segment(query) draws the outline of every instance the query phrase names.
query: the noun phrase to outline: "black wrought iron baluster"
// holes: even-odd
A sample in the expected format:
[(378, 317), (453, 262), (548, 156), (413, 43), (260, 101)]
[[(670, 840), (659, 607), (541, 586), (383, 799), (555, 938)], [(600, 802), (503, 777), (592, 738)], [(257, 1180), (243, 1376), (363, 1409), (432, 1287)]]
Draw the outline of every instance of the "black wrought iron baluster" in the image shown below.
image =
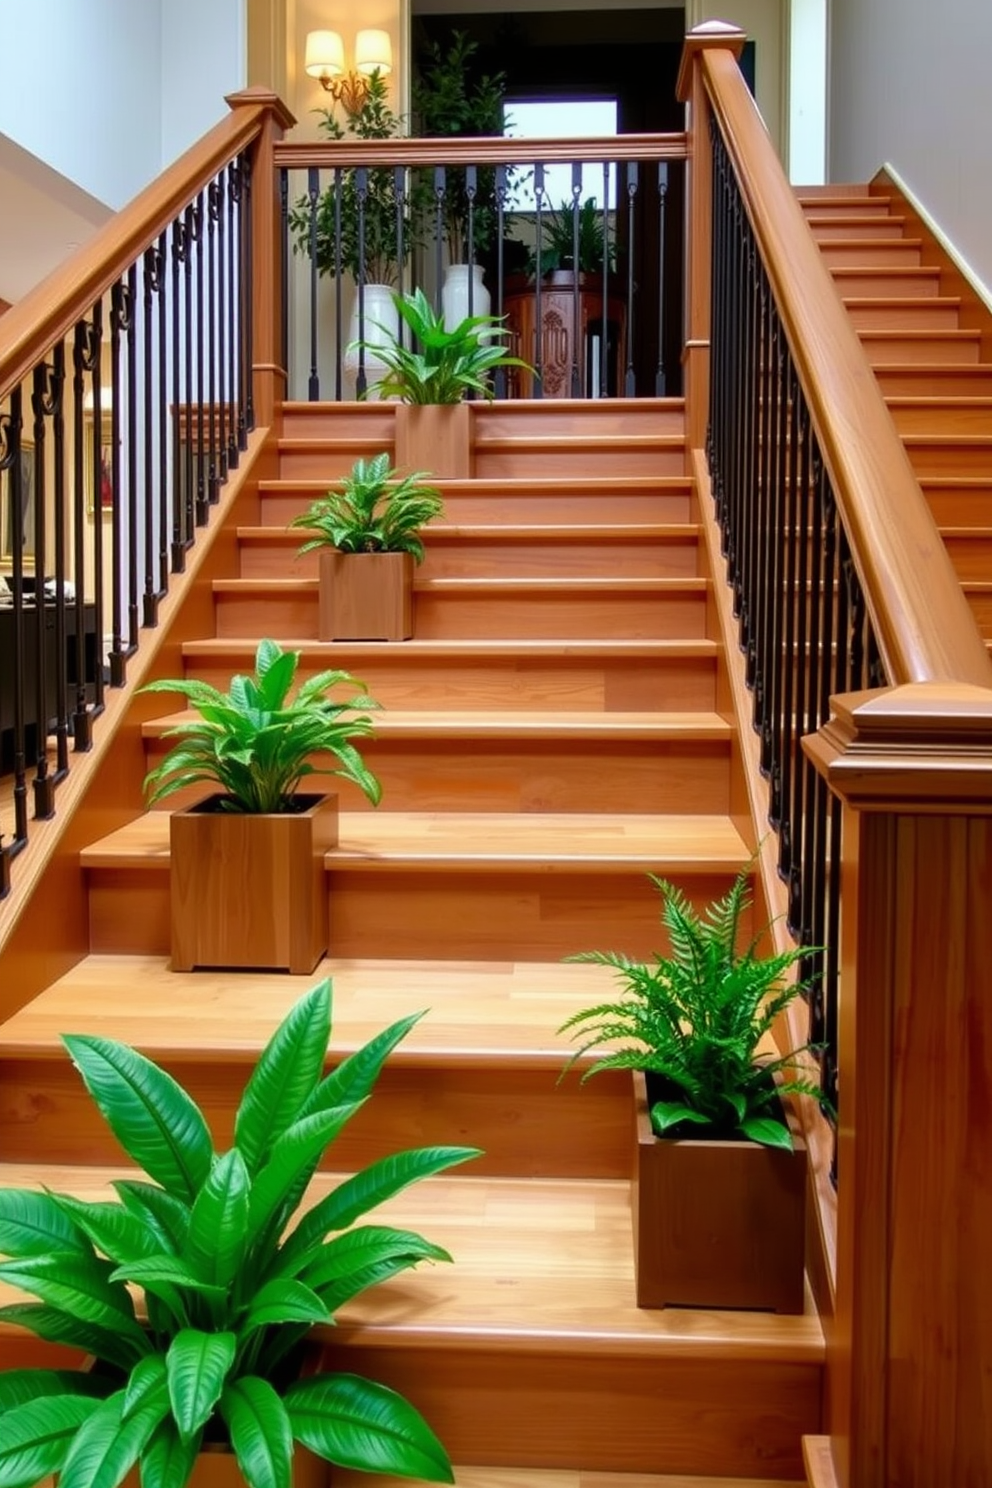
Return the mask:
[(217, 258), (218, 288), (217, 299), (217, 385), (218, 389), (217, 446), (218, 479), (222, 482), (226, 479), (230, 461), (228, 436), (230, 388), (228, 380), (229, 302), (230, 296), (227, 281), (228, 255), (226, 249), (228, 218), (228, 194), (225, 170), (218, 175)]
[(355, 174), (357, 212), (358, 256), (357, 303), (358, 313), (358, 369), (356, 381), (356, 394), (360, 399), (365, 393), (368, 385), (366, 370), (365, 333), (366, 319), (365, 290), (367, 277), (366, 268), (366, 208), (368, 193), (368, 172), (366, 167), (357, 167)]
[(205, 231), (203, 193), (201, 192), (190, 206), (191, 244), (195, 245), (195, 256), (191, 253), (195, 298), (193, 311), (195, 354), (195, 395), (192, 395), (190, 439), (195, 428), (194, 460), (196, 475), (195, 497), (196, 525), (205, 526), (209, 519), (209, 496), (205, 450), (204, 402), (205, 398), (205, 356), (206, 338), (204, 332), (204, 249)]
[(666, 393), (666, 378), (664, 355), (665, 242), (666, 204), (668, 188), (668, 162), (659, 162), (657, 179), (659, 204), (658, 305), (658, 318), (657, 331), (658, 343), (657, 364), (655, 378), (655, 395), (662, 398)]
[(624, 396), (630, 398), (636, 395), (636, 383), (634, 369), (634, 343), (635, 339), (634, 294), (635, 218), (635, 210), (639, 181), (639, 165), (635, 162), (629, 162), (627, 168), (628, 221), (627, 226), (627, 271), (626, 346), (627, 357), (624, 387)]
[(784, 438), (787, 452), (786, 489), (786, 529), (789, 535), (785, 564), (784, 599), (785, 618), (782, 662), (783, 686), (781, 713), (782, 735), (781, 766), (781, 818), (779, 828), (779, 874), (787, 883), (791, 882), (794, 796), (792, 786), (798, 749), (797, 707), (799, 668), (797, 638), (800, 626), (800, 597), (798, 589), (799, 543), (801, 415), (798, 380), (791, 356), (787, 351), (786, 364), (788, 411)]
[[(289, 172), (285, 167), (279, 169), (279, 178), (281, 263), (279, 293), (281, 338), (280, 347), (281, 363), (287, 374), (289, 367), (289, 266), (291, 254), (289, 235)], [(208, 189), (208, 203), (216, 189), (216, 181)], [(213, 320), (212, 295), (211, 289), (211, 320)], [(213, 262), (211, 258), (211, 273), (213, 270)]]
[[(396, 206), (397, 267), (400, 280), (400, 288), (402, 285), (406, 254), (405, 231), (406, 206), (407, 202), (406, 169), (402, 166), (395, 166), (394, 171), (393, 188)], [(400, 315), (397, 326), (397, 343), (402, 347), (404, 340), (404, 321)]]
[(798, 566), (796, 586), (797, 621), (795, 703), (795, 756), (792, 784), (793, 791), (791, 844), (787, 922), (790, 931), (798, 941), (802, 939), (802, 909), (803, 831), (806, 775), (799, 749), (800, 738), (805, 733), (808, 714), (811, 613), (810, 608), (810, 557), (812, 546), (812, 521), (811, 432), (805, 403), (800, 401), (799, 433), (800, 440), (797, 491), (798, 520), (795, 539), (798, 549)]
[(772, 437), (775, 385), (771, 351), (773, 310), (771, 293), (763, 267), (758, 261), (758, 285), (756, 365), (757, 436), (755, 506), (755, 537), (752, 553), (754, 682), (753, 715), (754, 727), (763, 743), (767, 733), (769, 691), (770, 687), (768, 647), (769, 611), (773, 597), (771, 578), (774, 551), (772, 541)]
[(309, 330), (310, 364), (308, 383), (308, 401), (318, 401), (320, 396), (318, 361), (318, 248), (317, 240), (319, 187), (319, 170), (315, 167), (309, 167), (307, 193), (309, 216)]
[(336, 350), (335, 399), (340, 402), (343, 396), (342, 372), (343, 366), (343, 340), (344, 328), (343, 321), (342, 258), (342, 234), (343, 180), (341, 168), (336, 168), (334, 174), (334, 259)]
[(610, 362), (608, 308), (609, 298), (608, 276), (610, 255), (609, 184), (609, 162), (603, 162), (602, 186), (603, 190), (602, 223), (603, 253), (602, 278), (602, 306), (599, 381), (600, 397), (608, 397)]
[(543, 331), (542, 276), (541, 270), (543, 245), (542, 211), (543, 207), (545, 168), (542, 161), (534, 164), (535, 223), (535, 260), (537, 267), (535, 278), (535, 340), (533, 362), (532, 396), (537, 400), (543, 397), (544, 336)]
[[(723, 534), (727, 528), (726, 489), (723, 457), (727, 442), (726, 413), (728, 398), (727, 382), (729, 319), (727, 308), (728, 252), (724, 203), (725, 186), (719, 157), (714, 153), (711, 189), (711, 209), (713, 242), (711, 260), (711, 365), (706, 446), (716, 518)], [(655, 383), (656, 396), (664, 396), (664, 383), (661, 359), (661, 325), (659, 321), (659, 360)], [(663, 297), (663, 254), (659, 255), (659, 307)], [(662, 168), (659, 164), (659, 194), (662, 190)], [(662, 197), (662, 223), (664, 210)]]
[[(127, 438), (126, 454), (127, 476), (128, 593), (128, 654), (134, 654), (138, 645), (139, 623), (139, 530), (137, 477), (138, 431), (137, 406), (137, 353), (136, 342), (137, 320), (137, 267), (133, 264), (128, 271), (125, 301), (125, 320), (121, 327), (126, 332), (127, 352), (127, 392), (126, 396)], [(190, 384), (189, 368), (191, 355), (189, 343), (189, 326), (187, 317), (187, 391)]]
[(144, 492), (144, 588), (142, 624), (147, 627), (154, 627), (157, 623), (158, 600), (155, 579), (154, 457), (152, 415), (153, 363), (153, 341), (152, 337), (153, 307), (154, 247), (147, 249), (143, 259), (143, 326), (142, 349), (143, 381), (142, 385)]
[[(72, 716), (73, 743), (75, 752), (86, 752), (92, 747), (92, 717), (87, 704), (85, 650), (85, 562), (86, 506), (91, 506), (95, 535), (94, 552), (100, 538), (100, 585), (103, 581), (102, 542), (102, 514), (104, 498), (104, 462), (102, 444), (105, 402), (102, 383), (103, 303), (99, 301), (93, 305), (92, 320), (76, 323), (73, 344), (73, 418), (74, 422), (73, 541), (75, 600), (73, 611), (75, 630), (72, 648), (75, 678), (75, 704)], [(111, 364), (111, 385), (109, 391), (111, 434), (109, 473), (111, 499), (116, 503), (118, 486), (119, 403), (115, 351), (119, 352), (119, 325), (112, 317)], [(119, 542), (117, 521), (112, 517), (112, 541), (116, 555)], [(115, 599), (119, 605), (120, 585), (115, 583)], [(94, 566), (94, 604), (97, 598), (96, 573)], [(97, 632), (102, 650), (102, 629)]]
[[(497, 263), (496, 313), (499, 322), (503, 325), (505, 283), (504, 260), (504, 237), (507, 194), (507, 168), (503, 163), (496, 166), (495, 179)], [(495, 372), (494, 381), (494, 391), (496, 399), (506, 398), (507, 388), (506, 368), (498, 367)], [(511, 348), (517, 355), (521, 348)]]
[(253, 180), (250, 155), (246, 152), (241, 158), (240, 180), (242, 184), (239, 217), (242, 251), (240, 257), (242, 281), (242, 325), (241, 352), (244, 422), (239, 432), (239, 448), (246, 450), (248, 435), (255, 427), (254, 360), (254, 253), (252, 227), (252, 204)]
[(466, 258), (468, 269), (467, 301), (469, 317), (475, 313), (474, 302), (475, 227), (474, 222), (474, 213), (478, 187), (478, 175), (476, 166), (472, 164), (465, 167), (465, 193), (467, 201), (467, 233)]
[(776, 402), (773, 426), (774, 508), (774, 569), (771, 577), (772, 595), (769, 642), (770, 668), (769, 724), (763, 757), (769, 778), (769, 821), (778, 830), (783, 818), (784, 692), (785, 672), (790, 660), (785, 649), (785, 620), (788, 597), (785, 573), (787, 554), (793, 541), (788, 522), (788, 435), (789, 419), (787, 351), (781, 324), (776, 313), (773, 318), (771, 353), (775, 365)]
[(573, 309), (571, 395), (575, 398), (582, 396), (584, 379), (580, 373), (580, 357), (582, 353), (581, 295), (580, 278), (580, 203), (582, 184), (582, 161), (573, 161), (571, 167), (571, 203), (573, 252), (572, 256), (573, 270)]
[(65, 399), (66, 377), (64, 340), (60, 340), (52, 349), (51, 413), (53, 440), (53, 549), (55, 592), (55, 688), (56, 704), (55, 727), (56, 755), (55, 778), (58, 782), (68, 773), (68, 684), (66, 611), (67, 603), (67, 503), (65, 417)]
[(0, 416), (0, 470), (7, 473), (11, 520), (11, 584), (13, 605), (12, 710), (12, 742), (14, 829), (13, 840), (5, 851), (4, 881), (9, 889), (9, 861), (26, 843), (28, 830), (26, 769), (25, 700), (24, 540), (24, 471), (22, 459), (22, 391), (19, 385), (10, 394), (9, 414)]
[[(217, 232), (220, 207), (218, 182), (216, 178), (207, 187), (205, 215), (207, 275), (207, 401), (208, 405), (207, 460), (208, 501), (214, 505), (219, 501), (220, 481), (217, 442), (217, 358), (218, 354), (217, 297)], [(281, 288), (282, 366), (287, 367), (287, 310), (288, 282), (286, 260), (286, 241), (288, 230), (288, 206), (285, 199), (287, 181), (284, 169), (279, 173), (283, 197), (282, 207), (283, 251)]]
[(160, 599), (168, 590), (170, 559), (170, 498), (168, 472), (169, 465), (167, 343), (167, 275), (166, 271), (168, 247), (167, 233), (163, 230), (153, 251), (151, 266), (151, 287), (157, 301), (157, 373), (154, 393), (157, 410), (157, 433), (158, 467), (157, 480), (158, 502), (157, 545), (158, 561), (158, 579), (157, 592)]
[(239, 170), (237, 161), (231, 161), (227, 167), (226, 196), (227, 284), (228, 294), (227, 359), (228, 412), (227, 435), (227, 470), (236, 469), (239, 462), (239, 428), (242, 416), (239, 406), (239, 375), (238, 352), (240, 341), (239, 309), (240, 303), (240, 290), (237, 269), (239, 260), (238, 201), (240, 194)]
[(442, 308), (444, 219), (446, 196), (446, 168), (442, 166), (434, 166), (433, 187), (435, 203), (434, 238), (435, 308), (436, 313), (440, 315)]
[(46, 643), (46, 630), (48, 618), (46, 509), (47, 505), (47, 417), (51, 404), (48, 365), (43, 362), (35, 366), (32, 378), (32, 400), (34, 455), (32, 489), (27, 500), (27, 519), (33, 529), (34, 545), (34, 621), (36, 650), (34, 673), (34, 715), (35, 721), (33, 798), (35, 819), (48, 819), (54, 815), (54, 783), (49, 774), (47, 757), (49, 712), (48, 703), (48, 671), (49, 649)]

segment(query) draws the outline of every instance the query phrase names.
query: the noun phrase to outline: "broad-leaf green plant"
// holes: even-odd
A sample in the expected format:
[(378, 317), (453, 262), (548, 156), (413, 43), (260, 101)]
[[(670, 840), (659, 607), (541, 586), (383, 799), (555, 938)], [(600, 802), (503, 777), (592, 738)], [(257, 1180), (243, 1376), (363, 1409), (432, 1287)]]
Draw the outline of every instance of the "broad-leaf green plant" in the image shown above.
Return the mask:
[[(447, 1251), (412, 1231), (355, 1222), (408, 1185), (478, 1155), (475, 1148), (436, 1146), (386, 1156), (333, 1187), (315, 1176), (326, 1149), (370, 1096), (385, 1059), (422, 1014), (392, 1024), (325, 1075), (324, 1066), (331, 1029), (331, 989), (325, 981), (296, 1003), (272, 1037), (248, 1080), (235, 1118), (233, 1147), (218, 1153), (201, 1110), (170, 1075), (128, 1046), (100, 1037), (70, 1035), (63, 1041), (90, 1094), (129, 1159), (145, 1172), (113, 1181), (114, 1199), (91, 1201), (41, 1190), (0, 1189), (0, 1279), (39, 1300), (0, 1307), (0, 1320), (95, 1357), (91, 1372), (20, 1368), (0, 1374), (0, 1486), (26, 1488), (55, 1473), (61, 1488), (115, 1488), (137, 1462), (143, 1488), (184, 1488), (202, 1443), (230, 1444), (248, 1488), (289, 1488), (295, 1443), (342, 1467), (452, 1482), (448, 1455), (425, 1420), (405, 1398), (377, 1382), (349, 1373), (300, 1373), (298, 1357), (312, 1328), (331, 1325), (334, 1313), (365, 1289), (424, 1261), (450, 1261)], [(300, 1206), (312, 1182), (309, 1210)]]
[(385, 451), (368, 459), (358, 459), (338, 489), (331, 489), (288, 525), (314, 533), (300, 548), (300, 555), (329, 545), (343, 553), (409, 552), (419, 564), (425, 556), (419, 529), (443, 511), (443, 502), (436, 488), (422, 483), (428, 472), (418, 471), (400, 479), (390, 464), (389, 455)]
[(443, 313), (436, 311), (420, 288), (408, 294), (393, 296), (398, 313), (413, 343), (408, 345), (390, 328), (379, 326), (386, 340), (373, 343), (355, 342), (350, 350), (364, 349), (386, 367), (384, 375), (371, 387), (379, 398), (397, 398), (404, 403), (421, 405), (456, 404), (470, 391), (491, 399), (494, 393), (488, 376), (495, 368), (513, 366), (528, 368), (526, 363), (508, 353), (502, 339), (511, 333), (502, 326), (499, 317), (489, 315), (469, 316), (450, 329), (445, 328)]
[[(158, 766), (147, 775), (143, 786), (150, 805), (187, 786), (209, 781), (223, 793), (222, 809), (248, 814), (291, 812), (302, 780), (317, 774), (336, 776), (355, 783), (375, 805), (381, 798), (381, 785), (351, 740), (372, 734), (373, 722), (364, 710), (378, 705), (347, 671), (327, 670), (307, 678), (290, 697), (301, 653), (283, 650), (273, 640), (263, 639), (257, 649), (254, 676), (234, 675), (227, 694), (198, 679), (158, 680), (145, 685), (142, 691), (180, 693), (201, 716), (169, 729), (163, 737), (178, 740)], [(328, 696), (332, 687), (353, 688), (353, 694), (342, 702)], [(310, 758), (319, 752), (331, 755), (335, 764), (324, 768)]]
[(608, 271), (612, 273), (616, 264), (616, 247), (613, 241), (606, 242), (602, 212), (598, 209), (595, 198), (589, 197), (583, 203), (567, 201), (541, 216), (542, 233), (540, 255), (535, 248), (528, 257), (527, 272), (532, 278), (539, 272), (542, 277), (558, 270), (574, 270), (577, 264), (579, 274), (603, 274), (605, 253)]
[(587, 951), (568, 958), (612, 967), (622, 987), (618, 998), (577, 1012), (560, 1029), (582, 1043), (567, 1063), (566, 1070), (590, 1050), (607, 1048), (583, 1073), (583, 1080), (604, 1070), (622, 1068), (646, 1071), (660, 1078), (667, 1097), (651, 1105), (652, 1128), (658, 1136), (736, 1137), (790, 1150), (793, 1145), (778, 1096), (804, 1093), (825, 1104), (818, 1085), (802, 1073), (802, 1055), (816, 1046), (808, 1044), (778, 1057), (762, 1054), (761, 1047), (778, 1017), (810, 983), (789, 974), (810, 949), (798, 946), (773, 955), (759, 954), (760, 935), (738, 950), (742, 918), (750, 904), (749, 869), (743, 869), (726, 895), (698, 913), (678, 886), (649, 874), (662, 896), (661, 919), (669, 935), (671, 954), (647, 965), (618, 952)]

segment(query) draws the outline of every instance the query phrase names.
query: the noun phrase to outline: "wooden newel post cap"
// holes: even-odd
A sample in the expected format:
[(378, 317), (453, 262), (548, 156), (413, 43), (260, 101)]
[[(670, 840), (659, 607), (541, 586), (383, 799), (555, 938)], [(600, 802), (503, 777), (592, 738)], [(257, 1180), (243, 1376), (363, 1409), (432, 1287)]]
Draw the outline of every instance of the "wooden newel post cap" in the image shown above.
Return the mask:
[(245, 107), (257, 107), (261, 105), (268, 107), (277, 123), (285, 130), (293, 127), (297, 122), (296, 118), (279, 95), (270, 89), (256, 84), (229, 95), (225, 95), (225, 101), (232, 110)]
[(746, 33), (734, 24), (718, 20), (708, 20), (695, 27), (686, 35), (676, 87), (677, 100), (687, 103), (691, 93), (691, 80), (695, 60), (699, 53), (708, 49), (720, 49), (730, 51), (736, 60), (741, 56), (746, 39)]
[(802, 739), (803, 750), (836, 794), (859, 810), (992, 815), (992, 690), (969, 684), (942, 681), (834, 696), (831, 719), (815, 734)]

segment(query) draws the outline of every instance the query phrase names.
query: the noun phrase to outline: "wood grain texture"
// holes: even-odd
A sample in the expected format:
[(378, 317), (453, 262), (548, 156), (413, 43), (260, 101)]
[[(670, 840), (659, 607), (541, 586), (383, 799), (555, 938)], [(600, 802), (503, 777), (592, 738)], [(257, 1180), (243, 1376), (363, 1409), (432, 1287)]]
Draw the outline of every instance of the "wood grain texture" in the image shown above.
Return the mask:
[(404, 475), (419, 472), (446, 479), (466, 479), (474, 473), (473, 428), (470, 404), (463, 402), (455, 405), (425, 405), (397, 404), (395, 411), (395, 434), (396, 468)]
[(317, 636), (321, 641), (374, 639), (397, 641), (410, 638), (414, 632), (414, 607), (413, 594), (414, 560), (410, 553), (344, 553), (325, 547), (318, 554), (319, 579)]

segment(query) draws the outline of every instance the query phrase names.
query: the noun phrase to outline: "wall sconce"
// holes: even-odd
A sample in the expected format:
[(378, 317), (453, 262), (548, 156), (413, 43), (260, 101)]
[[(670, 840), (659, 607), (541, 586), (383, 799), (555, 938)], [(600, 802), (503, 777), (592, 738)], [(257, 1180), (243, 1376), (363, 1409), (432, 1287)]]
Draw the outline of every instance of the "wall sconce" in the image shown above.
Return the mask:
[(336, 102), (342, 102), (349, 113), (357, 113), (364, 104), (368, 94), (368, 76), (376, 70), (385, 78), (392, 70), (391, 42), (388, 32), (380, 29), (367, 29), (358, 31), (355, 41), (355, 68), (346, 72), (343, 39), (340, 33), (332, 31), (311, 31), (306, 37), (305, 70), (307, 75), (316, 78)]

